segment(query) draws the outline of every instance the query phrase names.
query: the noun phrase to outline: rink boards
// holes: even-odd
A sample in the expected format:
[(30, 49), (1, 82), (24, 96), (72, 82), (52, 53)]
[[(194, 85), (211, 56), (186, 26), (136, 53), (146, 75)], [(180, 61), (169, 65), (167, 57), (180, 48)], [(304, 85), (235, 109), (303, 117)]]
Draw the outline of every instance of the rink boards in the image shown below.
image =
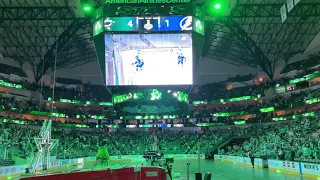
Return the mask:
[[(50, 166), (49, 170), (51, 170), (60, 169), (65, 167), (76, 166), (80, 169), (82, 168), (83, 164), (87, 164), (94, 163), (96, 159), (95, 157), (74, 158), (72, 159), (57, 159), (54, 157), (51, 158)], [(7, 179), (7, 177), (15, 177), (20, 176), (24, 174), (26, 169), (28, 166), (26, 163), (25, 165), (21, 165), (11, 166), (0, 167), (0, 180), (5, 179)], [(123, 156), (110, 156), (110, 158), (109, 162), (118, 162), (127, 163), (129, 164), (134, 161), (143, 159), (143, 155), (127, 155)], [(194, 154), (169, 154), (164, 156), (166, 157), (164, 158), (173, 158), (176, 160), (193, 160), (198, 159), (198, 155)], [(38, 164), (37, 168), (36, 166), (36, 171), (39, 172), (42, 166), (42, 164)], [(200, 159), (205, 159), (204, 154), (200, 155)]]
[[(302, 176), (316, 179), (320, 178), (320, 164), (307, 163), (301, 162), (286, 161), (274, 160), (270, 159), (266, 161), (265, 159), (265, 161), (260, 158), (255, 158), (255, 167), (261, 168), (264, 167), (264, 164), (267, 165), (268, 169), (271, 171), (281, 172), (289, 174), (294, 175)], [(214, 155), (214, 159), (226, 162), (228, 162), (241, 165), (250, 166), (251, 166), (251, 163), (250, 158), (246, 157), (233, 156), (221, 155)]]

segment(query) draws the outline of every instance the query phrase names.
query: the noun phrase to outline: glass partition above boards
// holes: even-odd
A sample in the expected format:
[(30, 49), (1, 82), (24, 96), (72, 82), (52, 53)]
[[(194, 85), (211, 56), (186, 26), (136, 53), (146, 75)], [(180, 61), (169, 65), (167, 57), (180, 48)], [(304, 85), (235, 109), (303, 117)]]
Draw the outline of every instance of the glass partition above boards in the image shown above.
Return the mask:
[(191, 31), (193, 28), (192, 20), (192, 16), (150, 16), (148, 17), (106, 17), (103, 21), (103, 25), (104, 31), (127, 32), (154, 31), (158, 32), (159, 31)]

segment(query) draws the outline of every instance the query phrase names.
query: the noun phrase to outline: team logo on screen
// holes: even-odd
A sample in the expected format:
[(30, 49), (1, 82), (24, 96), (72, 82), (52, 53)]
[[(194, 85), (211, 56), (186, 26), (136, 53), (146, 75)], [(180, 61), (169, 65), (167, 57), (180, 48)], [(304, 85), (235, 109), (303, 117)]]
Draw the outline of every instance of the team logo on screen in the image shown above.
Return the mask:
[(96, 31), (97, 30), (101, 29), (101, 25), (99, 21), (98, 21), (95, 26)]
[(154, 26), (150, 23), (150, 19), (149, 21), (148, 19), (146, 24), (144, 24), (144, 28), (147, 30), (151, 30), (153, 27)]
[(111, 30), (111, 27), (115, 22), (111, 20), (108, 18), (104, 21), (104, 27), (109, 30)]
[(192, 16), (188, 16), (184, 18), (180, 21), (180, 26), (181, 30), (192, 30)]

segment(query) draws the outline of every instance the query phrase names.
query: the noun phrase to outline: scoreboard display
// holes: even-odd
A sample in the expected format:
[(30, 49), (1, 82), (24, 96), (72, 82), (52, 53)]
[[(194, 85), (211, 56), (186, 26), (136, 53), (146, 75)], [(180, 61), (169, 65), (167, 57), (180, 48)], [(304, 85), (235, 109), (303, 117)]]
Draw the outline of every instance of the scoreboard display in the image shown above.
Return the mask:
[(198, 16), (196, 4), (188, 0), (161, 1), (147, 0), (150, 3), (139, 3), (136, 1), (116, 0), (118, 1), (110, 1), (105, 5), (96, 10), (94, 15), (93, 32), (94, 39), (102, 75), (107, 86), (140, 85), (188, 85), (193, 84), (193, 74), (196, 70), (197, 64), (195, 63), (200, 57), (204, 31), (204, 22)]
[(151, 16), (147, 17), (107, 17), (104, 19), (103, 26), (105, 31), (124, 32), (131, 32), (152, 31), (156, 32), (163, 31), (189, 31), (193, 30), (192, 17), (193, 16)]

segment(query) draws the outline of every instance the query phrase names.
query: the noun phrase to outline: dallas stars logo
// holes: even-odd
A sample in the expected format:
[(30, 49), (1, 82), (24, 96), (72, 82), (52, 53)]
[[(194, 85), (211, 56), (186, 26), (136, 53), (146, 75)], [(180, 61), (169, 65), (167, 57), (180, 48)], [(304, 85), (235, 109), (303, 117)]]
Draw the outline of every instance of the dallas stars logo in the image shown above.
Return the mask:
[(101, 29), (102, 25), (101, 25), (100, 21), (98, 21), (95, 26), (95, 31), (99, 31)]
[(150, 96), (150, 100), (158, 100), (162, 98), (162, 94), (159, 90), (155, 89), (151, 89), (153, 90), (149, 90), (151, 91), (150, 94), (151, 98)]

